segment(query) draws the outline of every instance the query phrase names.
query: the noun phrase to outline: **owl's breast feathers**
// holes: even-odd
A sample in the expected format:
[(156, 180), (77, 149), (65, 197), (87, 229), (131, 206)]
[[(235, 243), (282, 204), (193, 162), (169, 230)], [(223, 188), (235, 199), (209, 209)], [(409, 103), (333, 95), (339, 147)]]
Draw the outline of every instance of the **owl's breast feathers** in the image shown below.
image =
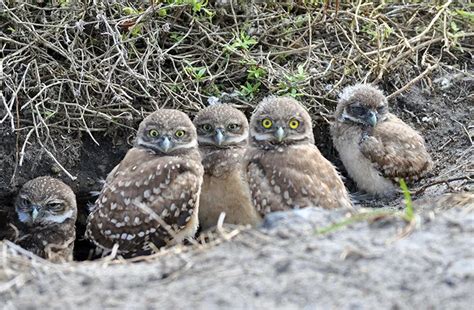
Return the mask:
[(352, 208), (348, 194), (338, 173), (329, 161), (325, 159), (314, 145), (306, 144), (286, 147), (282, 152), (276, 151), (262, 151), (253, 147), (247, 154), (247, 174), (253, 201), (257, 208), (263, 215), (269, 212), (294, 208), (302, 208), (312, 206), (317, 206), (325, 208), (335, 208), (339, 207)]
[(95, 244), (103, 248), (111, 249), (115, 244), (119, 244), (119, 250), (125, 252), (149, 249), (150, 242), (158, 246), (163, 246), (173, 240), (181, 231), (186, 229), (197, 211), (200, 188), (202, 183), (203, 169), (200, 160), (200, 156), (197, 150), (191, 150), (186, 155), (178, 156), (158, 156), (141, 148), (132, 148), (121, 162), (109, 175), (101, 193), (96, 202), (96, 208), (89, 217), (86, 234)]
[(14, 241), (24, 248), (41, 257), (54, 262), (64, 262), (71, 261), (73, 258), (74, 243), (76, 234), (75, 231), (75, 218), (70, 218), (61, 223), (45, 226), (27, 226), (23, 224), (19, 224), (20, 233), (17, 240)]
[(210, 176), (219, 178), (222, 177), (226, 177), (232, 170), (239, 169), (241, 165), (245, 152), (245, 148), (240, 147), (224, 148), (221, 149), (201, 147), (200, 149), (202, 157), (202, 161), (204, 168), (204, 173)]

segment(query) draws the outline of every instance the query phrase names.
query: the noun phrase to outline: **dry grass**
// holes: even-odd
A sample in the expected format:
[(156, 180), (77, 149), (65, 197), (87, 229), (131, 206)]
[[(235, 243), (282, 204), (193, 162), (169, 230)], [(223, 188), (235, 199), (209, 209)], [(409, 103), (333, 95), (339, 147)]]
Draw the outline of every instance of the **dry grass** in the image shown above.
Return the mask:
[(121, 127), (131, 131), (145, 113), (163, 106), (178, 108), (192, 113), (213, 100), (231, 102), (242, 108), (250, 108), (259, 99), (268, 93), (298, 96), (311, 111), (315, 120), (324, 122), (330, 119), (336, 96), (341, 87), (356, 82), (372, 82), (382, 84), (392, 92), (392, 97), (406, 90), (415, 83), (430, 88), (434, 71), (467, 72), (463, 66), (472, 55), (473, 15), (463, 1), (448, 1), (440, 6), (428, 3), (400, 4), (356, 1), (335, 4), (328, 1), (293, 1), (291, 5), (271, 2), (243, 7), (233, 2), (227, 6), (204, 4), (196, 0), (151, 1), (144, 5), (142, 1), (109, 1), (89, 2), (65, 0), (39, 5), (21, 1), (2, 1), (0, 19), (0, 62), (2, 83), (0, 121), (8, 123), (17, 136), (18, 160), (20, 165), (30, 142), (35, 140), (69, 177), (73, 178), (53, 156), (54, 142), (49, 131), (86, 132), (93, 140), (95, 135)]

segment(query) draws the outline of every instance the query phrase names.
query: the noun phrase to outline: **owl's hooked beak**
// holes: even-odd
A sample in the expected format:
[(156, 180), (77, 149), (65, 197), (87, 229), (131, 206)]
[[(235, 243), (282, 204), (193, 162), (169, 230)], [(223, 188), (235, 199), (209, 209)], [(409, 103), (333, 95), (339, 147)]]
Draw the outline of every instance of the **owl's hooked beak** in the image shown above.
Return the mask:
[(376, 125), (378, 120), (377, 119), (377, 114), (375, 112), (371, 111), (369, 111), (365, 118), (365, 122), (372, 127), (376, 127), (374, 126)]
[(224, 140), (224, 136), (222, 132), (224, 130), (220, 128), (216, 128), (214, 137), (215, 143), (219, 146), (221, 146)]
[(278, 142), (282, 142), (285, 136), (285, 132), (283, 128), (281, 127), (277, 127), (279, 128), (275, 131), (274, 135), (276, 138)]
[(38, 216), (39, 213), (38, 208), (37, 206), (32, 206), (33, 208), (31, 213), (31, 217), (33, 221), (34, 222)]
[(165, 136), (165, 137), (162, 138), (160, 142), (159, 140), (158, 146), (161, 151), (165, 153), (167, 153), (171, 148), (171, 142), (169, 138)]

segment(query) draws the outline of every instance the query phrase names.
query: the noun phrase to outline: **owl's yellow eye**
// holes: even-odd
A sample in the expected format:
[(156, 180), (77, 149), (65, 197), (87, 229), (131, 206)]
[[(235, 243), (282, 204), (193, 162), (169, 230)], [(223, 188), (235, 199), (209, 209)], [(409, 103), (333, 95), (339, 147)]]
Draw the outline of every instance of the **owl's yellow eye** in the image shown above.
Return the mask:
[(183, 130), (178, 130), (175, 132), (175, 136), (179, 138), (183, 137), (185, 135), (185, 131)]
[(289, 122), (289, 127), (292, 129), (297, 129), (299, 127), (300, 123), (297, 119), (292, 118)]
[(271, 128), (273, 123), (272, 122), (270, 119), (266, 118), (264, 119), (263, 119), (261, 123), (263, 127), (267, 129)]
[(156, 137), (160, 134), (159, 133), (156, 129), (153, 129), (149, 130), (149, 136), (152, 137)]

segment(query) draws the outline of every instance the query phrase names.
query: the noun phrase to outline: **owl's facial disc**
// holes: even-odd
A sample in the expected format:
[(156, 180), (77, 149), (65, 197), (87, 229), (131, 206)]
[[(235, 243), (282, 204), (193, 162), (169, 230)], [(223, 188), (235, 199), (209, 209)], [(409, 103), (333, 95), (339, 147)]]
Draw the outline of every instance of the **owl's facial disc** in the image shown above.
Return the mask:
[(150, 127), (145, 130), (143, 134), (139, 134), (137, 140), (137, 144), (143, 147), (145, 147), (164, 154), (168, 154), (172, 153), (177, 150), (187, 149), (195, 147), (197, 143), (185, 129), (180, 127), (176, 129), (170, 130), (160, 129), (156, 127)]
[(256, 134), (253, 135), (254, 139), (257, 141), (265, 142), (275, 144), (294, 143), (300, 141), (306, 140), (305, 132), (305, 128), (303, 126), (303, 120), (298, 117), (291, 117), (288, 119), (277, 119), (275, 120), (268, 117), (261, 118), (259, 127)]
[(236, 123), (230, 123), (226, 125), (218, 124), (215, 126), (209, 123), (204, 123), (206, 124), (198, 125), (198, 141), (200, 145), (211, 145), (219, 148), (223, 148), (240, 145), (247, 142), (248, 130), (241, 125)]
[(37, 225), (59, 223), (65, 222), (65, 220), (74, 216), (74, 212), (72, 209), (68, 211), (65, 210), (65, 204), (66, 202), (61, 199), (57, 198), (42, 200), (37, 200), (24, 195), (20, 195), (16, 204), (16, 211), (20, 222), (30, 225)]
[(386, 116), (386, 109), (384, 105), (381, 105), (375, 109), (367, 106), (358, 102), (353, 103), (344, 108), (341, 118), (343, 121), (352, 122), (360, 124), (364, 126), (375, 127), (378, 122), (385, 120)]
[(193, 121), (197, 131), (199, 147), (209, 149), (216, 149), (237, 148), (246, 146), (248, 142), (249, 125), (246, 116), (240, 111), (230, 105), (224, 104), (215, 104), (207, 107), (198, 112)]

